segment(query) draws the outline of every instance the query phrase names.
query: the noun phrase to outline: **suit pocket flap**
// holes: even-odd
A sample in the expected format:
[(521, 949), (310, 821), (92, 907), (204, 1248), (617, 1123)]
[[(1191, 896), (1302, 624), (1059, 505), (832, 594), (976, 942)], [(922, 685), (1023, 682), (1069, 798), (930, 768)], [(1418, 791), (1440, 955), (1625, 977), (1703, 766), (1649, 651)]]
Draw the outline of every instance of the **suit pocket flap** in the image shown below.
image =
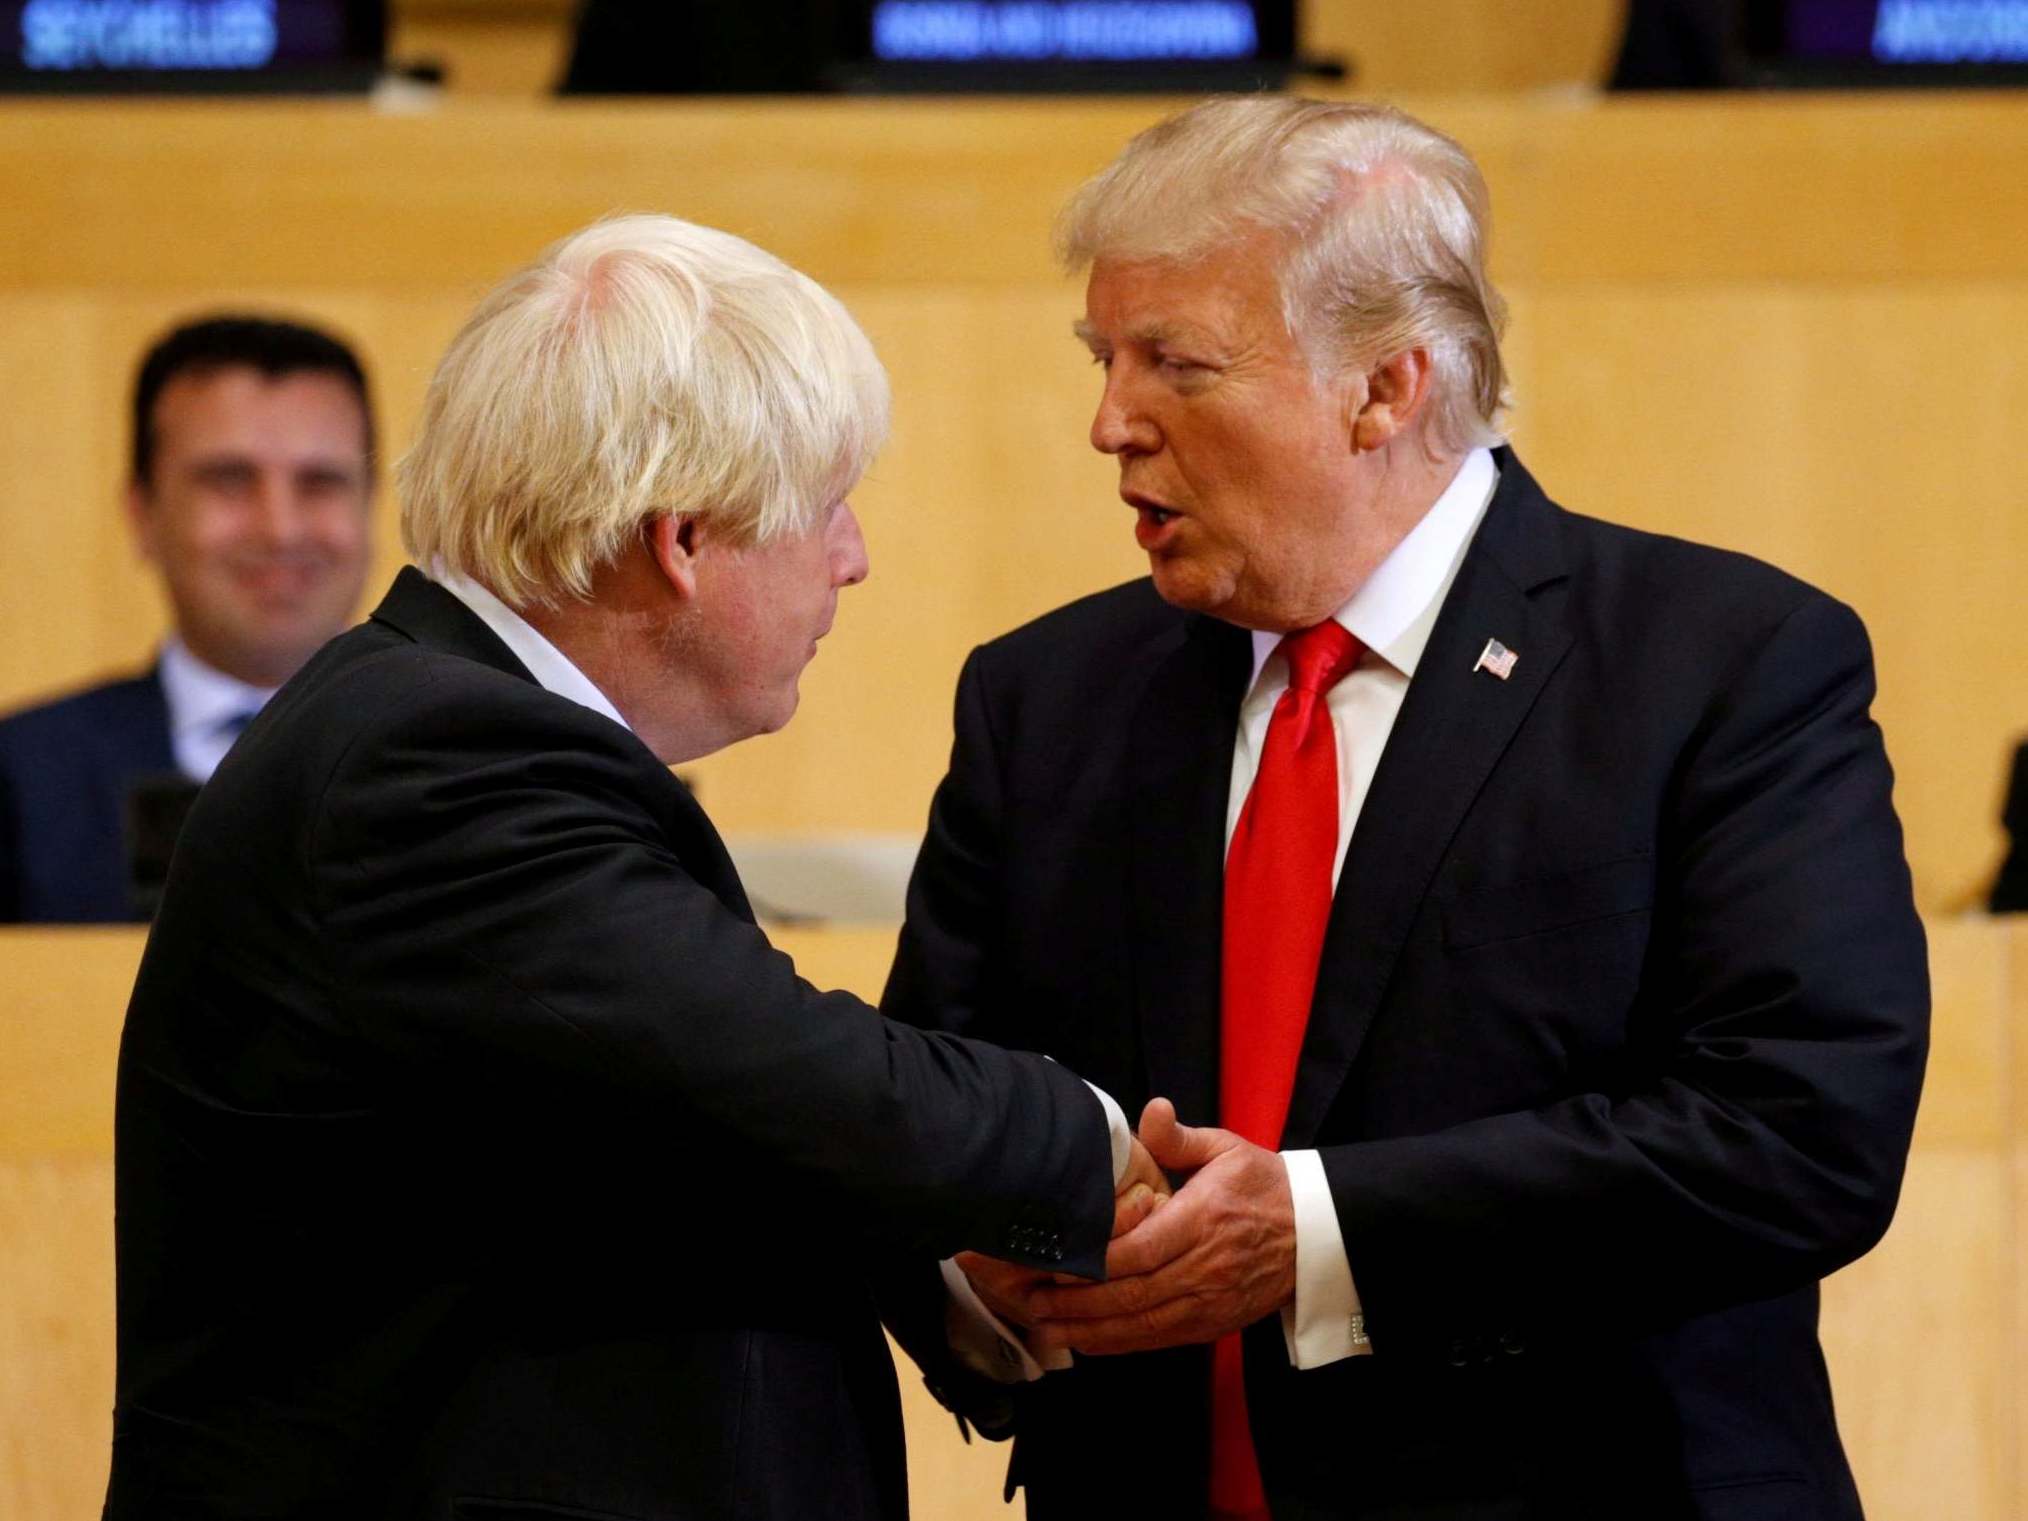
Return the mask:
[(1642, 854), (1576, 870), (1463, 893), (1444, 904), (1445, 941), (1454, 948), (1480, 946), (1649, 909), (1653, 901), (1653, 858)]

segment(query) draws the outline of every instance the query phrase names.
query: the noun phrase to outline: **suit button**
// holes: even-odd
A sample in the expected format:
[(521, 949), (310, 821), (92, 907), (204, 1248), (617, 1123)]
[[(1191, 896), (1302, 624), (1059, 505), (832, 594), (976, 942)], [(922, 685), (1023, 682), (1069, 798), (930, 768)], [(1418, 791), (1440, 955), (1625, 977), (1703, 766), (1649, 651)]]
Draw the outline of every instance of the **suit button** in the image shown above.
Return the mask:
[(1447, 1360), (1453, 1368), (1465, 1368), (1471, 1361), (1471, 1349), (1469, 1344), (1463, 1337), (1451, 1341), (1447, 1350)]
[(1519, 1355), (1526, 1351), (1526, 1340), (1519, 1332), (1506, 1332), (1499, 1339), (1500, 1350), (1509, 1355)]

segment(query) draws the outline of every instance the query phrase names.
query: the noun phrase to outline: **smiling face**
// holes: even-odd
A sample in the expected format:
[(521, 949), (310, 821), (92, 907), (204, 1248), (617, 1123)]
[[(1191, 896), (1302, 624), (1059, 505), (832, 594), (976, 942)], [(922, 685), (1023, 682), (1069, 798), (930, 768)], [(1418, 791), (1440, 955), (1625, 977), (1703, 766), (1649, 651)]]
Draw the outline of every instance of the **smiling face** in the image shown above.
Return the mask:
[(278, 685), (345, 624), (357, 603), (367, 566), (369, 477), (364, 411), (350, 383), (332, 374), (300, 371), (271, 379), (249, 366), (179, 374), (163, 387), (148, 420), (155, 441), (149, 478), (130, 487), (129, 510), (143, 554), (162, 572), (179, 634), (198, 659), (257, 687)]
[(1392, 546), (1360, 507), (1367, 485), (1352, 433), (1364, 383), (1319, 379), (1283, 319), (1274, 267), (1278, 245), (1263, 235), (1191, 265), (1099, 259), (1092, 268), (1079, 333), (1105, 371), (1105, 387), (1091, 430), (1092, 445), (1119, 460), (1121, 497), (1137, 512), (1136, 539), (1148, 554), (1157, 590), (1170, 603), (1251, 628), (1280, 631), (1318, 623), (1343, 603)]

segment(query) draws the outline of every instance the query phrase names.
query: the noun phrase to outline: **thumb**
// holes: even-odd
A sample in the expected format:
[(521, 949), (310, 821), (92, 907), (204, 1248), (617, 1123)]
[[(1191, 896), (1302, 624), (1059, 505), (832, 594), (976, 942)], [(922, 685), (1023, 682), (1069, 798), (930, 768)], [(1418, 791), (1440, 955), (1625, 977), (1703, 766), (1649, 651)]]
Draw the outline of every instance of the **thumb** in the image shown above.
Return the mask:
[(1156, 1162), (1168, 1172), (1187, 1172), (1196, 1170), (1230, 1147), (1238, 1139), (1229, 1132), (1210, 1127), (1187, 1127), (1178, 1122), (1171, 1101), (1159, 1097), (1150, 1100), (1143, 1112), (1138, 1136)]

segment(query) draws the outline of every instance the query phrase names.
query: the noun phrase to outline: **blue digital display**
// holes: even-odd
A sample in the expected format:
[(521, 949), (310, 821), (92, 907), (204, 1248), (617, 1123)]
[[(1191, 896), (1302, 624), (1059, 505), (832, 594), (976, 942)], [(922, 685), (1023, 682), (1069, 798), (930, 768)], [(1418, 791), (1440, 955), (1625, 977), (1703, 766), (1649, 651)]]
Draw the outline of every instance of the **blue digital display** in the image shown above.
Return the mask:
[(1865, 61), (1892, 66), (1980, 66), (2028, 64), (2028, 0), (1789, 0), (1786, 18), (1787, 51), (1801, 59)]
[(1881, 62), (1901, 64), (1971, 64), (2028, 63), (2028, 0), (1880, 0), (1871, 45), (1873, 56)]
[(230, 76), (252, 79), (353, 61), (377, 66), (383, 23), (378, 1), (355, 0), (0, 0), (0, 78), (85, 84), (98, 77), (128, 78)]
[(872, 8), (872, 52), (881, 61), (923, 63), (1020, 62), (1108, 62), (1242, 60), (1255, 58), (1260, 46), (1254, 6), (1241, 0), (882, 0)]
[(188, 70), (259, 69), (273, 62), (279, 42), (274, 0), (28, 0), (19, 16), (19, 59), (30, 70), (120, 69), (125, 70)]

